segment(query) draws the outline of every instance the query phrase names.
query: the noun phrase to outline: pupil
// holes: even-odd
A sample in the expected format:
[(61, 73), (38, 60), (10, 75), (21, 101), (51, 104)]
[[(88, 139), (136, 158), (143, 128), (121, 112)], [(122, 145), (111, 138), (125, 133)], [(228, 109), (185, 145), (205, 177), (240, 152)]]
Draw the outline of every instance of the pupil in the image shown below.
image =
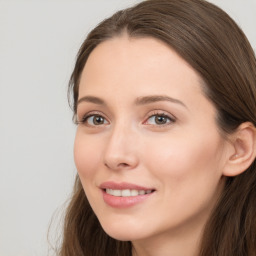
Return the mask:
[(161, 116), (157, 116), (155, 121), (156, 121), (157, 124), (165, 124), (167, 119), (165, 118), (167, 117)]
[(103, 117), (97, 116), (95, 117), (94, 118), (94, 124), (98, 125), (99, 124), (103, 124), (104, 122), (104, 121)]

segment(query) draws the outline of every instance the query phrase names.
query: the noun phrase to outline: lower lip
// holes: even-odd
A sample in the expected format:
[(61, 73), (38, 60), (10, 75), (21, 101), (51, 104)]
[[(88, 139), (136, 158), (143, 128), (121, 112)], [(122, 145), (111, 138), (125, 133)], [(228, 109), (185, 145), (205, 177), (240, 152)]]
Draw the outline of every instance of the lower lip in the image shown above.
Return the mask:
[(127, 197), (123, 197), (113, 196), (109, 194), (107, 194), (105, 190), (102, 190), (103, 194), (103, 199), (105, 203), (112, 207), (117, 208), (126, 208), (131, 207), (142, 202), (150, 197), (154, 192), (149, 194), (134, 196)]

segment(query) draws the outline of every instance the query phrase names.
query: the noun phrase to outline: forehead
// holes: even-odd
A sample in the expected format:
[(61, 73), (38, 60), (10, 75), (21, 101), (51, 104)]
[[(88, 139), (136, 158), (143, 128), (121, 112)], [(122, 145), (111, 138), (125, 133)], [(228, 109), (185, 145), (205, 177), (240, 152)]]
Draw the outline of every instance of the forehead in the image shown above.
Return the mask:
[(143, 38), (132, 38), (125, 35), (110, 39), (100, 44), (93, 50), (88, 59), (82, 72), (79, 88), (79, 96), (83, 96), (93, 94), (98, 94), (95, 96), (104, 97), (109, 96), (113, 92), (117, 95), (130, 95), (138, 97), (150, 94), (165, 94), (172, 97), (183, 98), (190, 93), (194, 93), (202, 95), (202, 87), (203, 81), (194, 69), (184, 60), (170, 47), (163, 42), (154, 38), (147, 37)]
[(180, 57), (178, 55), (174, 50), (163, 42), (154, 38), (149, 37), (141, 38), (131, 38), (126, 35), (116, 37), (99, 44), (91, 53), (85, 65), (81, 78), (81, 84), (88, 82), (92, 79), (95, 80), (100, 81), (102, 77), (116, 78), (116, 80), (121, 77), (132, 80), (138, 80), (142, 74), (150, 77), (157, 76), (163, 78), (171, 74), (173, 80), (182, 82), (184, 80), (194, 80), (201, 84), (202, 82), (200, 77), (196, 72), (187, 62)]

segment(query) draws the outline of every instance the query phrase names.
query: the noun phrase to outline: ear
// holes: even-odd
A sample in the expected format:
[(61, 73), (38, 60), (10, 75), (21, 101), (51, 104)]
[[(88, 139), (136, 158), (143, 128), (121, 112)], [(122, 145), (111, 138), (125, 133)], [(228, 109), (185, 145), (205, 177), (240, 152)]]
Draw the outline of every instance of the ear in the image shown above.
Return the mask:
[(236, 176), (242, 173), (248, 169), (255, 159), (256, 155), (256, 129), (253, 124), (249, 122), (245, 122), (240, 125), (237, 129), (231, 136), (230, 138), (232, 150), (230, 150), (227, 161), (223, 170), (223, 176)]

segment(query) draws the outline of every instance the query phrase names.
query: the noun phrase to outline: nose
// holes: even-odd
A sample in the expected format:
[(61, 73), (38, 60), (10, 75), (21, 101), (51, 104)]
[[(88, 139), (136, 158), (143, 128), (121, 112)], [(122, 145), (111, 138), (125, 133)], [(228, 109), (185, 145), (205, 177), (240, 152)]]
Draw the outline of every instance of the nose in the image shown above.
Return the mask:
[(136, 143), (136, 134), (132, 130), (132, 129), (128, 127), (124, 127), (124, 125), (119, 125), (114, 128), (111, 132), (109, 136), (104, 156), (104, 165), (109, 169), (118, 171), (119, 170), (130, 170), (135, 169), (139, 162), (138, 149), (138, 143)]

